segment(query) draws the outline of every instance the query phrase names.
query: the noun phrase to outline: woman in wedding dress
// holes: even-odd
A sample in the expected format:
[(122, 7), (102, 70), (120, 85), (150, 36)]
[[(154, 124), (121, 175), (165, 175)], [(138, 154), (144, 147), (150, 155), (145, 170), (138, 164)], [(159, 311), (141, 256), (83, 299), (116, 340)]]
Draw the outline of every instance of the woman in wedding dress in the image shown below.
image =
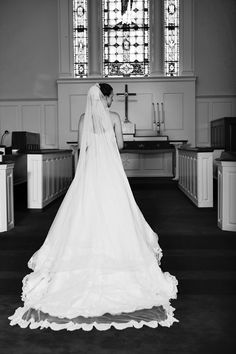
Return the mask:
[(118, 329), (130, 327), (141, 328), (144, 324), (150, 327), (169, 326), (178, 321), (173, 314), (174, 309), (170, 304), (170, 299), (176, 299), (178, 281), (175, 277), (161, 270), (160, 261), (162, 254), (157, 235), (149, 226), (135, 201), (122, 165), (119, 150), (123, 145), (120, 119), (108, 111), (114, 97), (112, 87), (107, 84), (96, 84), (89, 89), (84, 117), (79, 124), (79, 136), (80, 154), (75, 176), (53, 222), (43, 245), (30, 259), (28, 265), (33, 271), (23, 279), (22, 299), (24, 303), (24, 307), (19, 307), (9, 319), (11, 325), (17, 324), (22, 327), (61, 329), (73, 330), (77, 329), (90, 330), (94, 327), (100, 330), (106, 330), (113, 326)]

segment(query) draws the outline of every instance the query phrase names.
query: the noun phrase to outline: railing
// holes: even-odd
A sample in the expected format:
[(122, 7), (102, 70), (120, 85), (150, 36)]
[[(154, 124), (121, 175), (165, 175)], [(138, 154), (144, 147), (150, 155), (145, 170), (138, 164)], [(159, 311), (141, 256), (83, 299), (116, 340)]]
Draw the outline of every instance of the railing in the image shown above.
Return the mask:
[(196, 148), (197, 149), (193, 149), (179, 149), (179, 188), (199, 207), (213, 207), (213, 163), (212, 152), (206, 151), (200, 151)]
[(28, 154), (27, 159), (28, 192), (28, 208), (33, 209), (41, 209), (64, 193), (68, 188), (72, 179), (72, 153), (69, 151), (59, 151), (58, 152), (38, 154)]

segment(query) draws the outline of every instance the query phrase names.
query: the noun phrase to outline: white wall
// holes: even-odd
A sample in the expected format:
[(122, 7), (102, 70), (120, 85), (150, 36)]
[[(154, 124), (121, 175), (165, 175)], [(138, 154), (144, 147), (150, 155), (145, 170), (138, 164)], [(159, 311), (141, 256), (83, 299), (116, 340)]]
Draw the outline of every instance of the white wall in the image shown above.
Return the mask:
[(57, 0), (0, 0), (0, 99), (18, 99), (57, 98), (57, 90), (56, 81), (58, 74), (58, 38), (57, 33), (58, 29), (57, 20)]
[[(0, 101), (2, 106), (0, 110), (0, 136), (5, 129), (14, 130), (22, 129), (32, 131), (40, 131), (42, 135), (43, 147), (56, 147), (58, 143), (57, 118), (54, 114), (57, 110), (57, 80), (59, 71), (58, 38), (58, 0), (0, 0)], [(209, 125), (211, 120), (223, 116), (236, 116), (236, 68), (234, 64), (236, 56), (236, 41), (234, 27), (234, 22), (236, 15), (236, 0), (194, 0), (194, 59), (195, 73), (197, 77), (196, 92), (196, 145), (210, 145)], [(43, 112), (46, 103), (46, 125)], [(43, 129), (49, 127), (47, 136)], [(20, 108), (29, 105), (28, 109)], [(52, 108), (48, 108), (47, 104), (51, 104)], [(35, 114), (32, 108), (32, 104), (35, 108)], [(9, 137), (7, 143), (10, 144)]]
[(195, 73), (197, 77), (196, 86), (196, 145), (201, 146), (210, 146), (210, 122), (215, 119), (225, 117), (236, 117), (236, 68), (235, 64), (236, 52), (236, 34), (235, 30), (236, 4), (236, 0), (195, 0)]
[[(0, 99), (57, 98), (56, 80), (58, 76), (58, 29), (57, 0), (0, 0)], [(235, 64), (236, 50), (236, 40), (234, 28), (234, 23), (236, 15), (236, 0), (195, 0), (194, 18), (195, 24), (195, 71), (197, 78), (197, 95), (229, 93), (236, 93), (236, 68)]]
[(195, 73), (197, 77), (197, 96), (202, 95), (216, 95), (236, 93), (236, 67), (235, 63), (236, 53), (236, 33), (235, 29), (236, 7), (236, 0), (195, 0)]

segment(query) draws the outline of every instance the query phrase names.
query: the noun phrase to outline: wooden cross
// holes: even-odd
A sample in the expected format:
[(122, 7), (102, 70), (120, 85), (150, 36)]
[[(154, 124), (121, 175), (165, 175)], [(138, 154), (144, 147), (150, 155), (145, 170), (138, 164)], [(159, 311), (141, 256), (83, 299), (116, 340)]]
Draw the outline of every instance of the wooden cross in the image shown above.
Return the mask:
[(137, 94), (135, 93), (129, 93), (128, 90), (128, 86), (129, 85), (125, 84), (125, 92), (123, 93), (117, 93), (117, 96), (124, 96), (125, 98), (125, 121), (124, 121), (125, 123), (129, 122), (128, 117), (128, 97), (130, 96), (134, 96)]

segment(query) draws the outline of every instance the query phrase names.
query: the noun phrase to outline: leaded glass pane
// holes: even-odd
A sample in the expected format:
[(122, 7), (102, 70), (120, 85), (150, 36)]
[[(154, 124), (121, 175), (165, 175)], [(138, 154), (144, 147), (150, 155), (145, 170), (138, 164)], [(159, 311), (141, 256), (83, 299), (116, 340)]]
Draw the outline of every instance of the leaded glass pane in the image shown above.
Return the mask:
[(88, 49), (87, 26), (87, 0), (73, 0), (73, 37), (74, 59), (74, 75), (77, 77), (86, 77), (88, 73)]
[(165, 49), (164, 47), (165, 55), (165, 75), (170, 76), (175, 76), (179, 75), (179, 0), (164, 0), (164, 39), (165, 45), (164, 43)]
[(149, 0), (103, 0), (103, 42), (104, 46), (103, 59), (103, 74), (105, 77), (134, 76), (149, 76)]

